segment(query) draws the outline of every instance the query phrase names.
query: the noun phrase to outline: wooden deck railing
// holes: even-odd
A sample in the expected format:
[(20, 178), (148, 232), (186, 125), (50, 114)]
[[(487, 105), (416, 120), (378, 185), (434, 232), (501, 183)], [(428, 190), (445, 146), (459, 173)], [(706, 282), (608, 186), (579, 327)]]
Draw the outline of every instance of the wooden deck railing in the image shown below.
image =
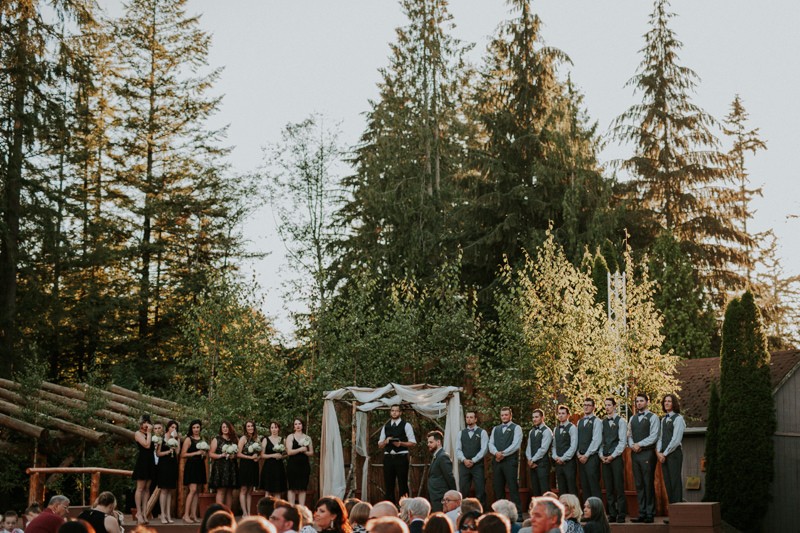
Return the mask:
[(90, 502), (94, 502), (100, 492), (100, 477), (102, 474), (124, 476), (130, 477), (134, 473), (130, 470), (113, 469), (98, 467), (36, 467), (26, 469), (26, 473), (30, 476), (29, 503), (34, 502), (44, 503), (45, 491), (45, 476), (48, 474), (91, 474), (90, 495)]

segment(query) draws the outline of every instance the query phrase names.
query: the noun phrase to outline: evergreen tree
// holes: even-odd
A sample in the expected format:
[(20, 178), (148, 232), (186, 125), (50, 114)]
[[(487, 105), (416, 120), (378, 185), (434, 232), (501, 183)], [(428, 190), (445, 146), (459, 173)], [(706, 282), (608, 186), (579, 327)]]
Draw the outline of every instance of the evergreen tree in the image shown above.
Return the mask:
[(713, 381), (710, 388), (710, 399), (708, 409), (708, 417), (705, 444), (705, 489), (703, 501), (710, 502), (715, 502), (719, 501), (720, 495), (720, 479), (719, 474), (721, 467), (719, 460), (720, 403), (720, 399), (717, 382)]
[(380, 286), (387, 287), (393, 279), (411, 278), (427, 280), (454, 250), (444, 246), (453, 200), (453, 179), (460, 172), (464, 156), (465, 128), (459, 113), (461, 93), (465, 80), (463, 57), (466, 47), (447, 33), (454, 29), (446, 0), (402, 0), (401, 5), (409, 23), (397, 30), (397, 40), (391, 47), (390, 66), (381, 71), (380, 94), (367, 114), (367, 125), (352, 160), (356, 172), (342, 181), (352, 196), (337, 216), (349, 232), (339, 244), (340, 254), (337, 277), (350, 279), (357, 270), (366, 269), (379, 273), (384, 281)]
[(750, 238), (745, 244), (745, 249), (748, 259), (745, 265), (745, 279), (751, 286), (753, 282), (752, 272), (754, 239), (748, 231), (748, 220), (752, 217), (753, 213), (750, 203), (754, 197), (763, 195), (761, 187), (751, 188), (749, 173), (745, 164), (746, 151), (754, 154), (759, 150), (766, 150), (766, 143), (759, 138), (759, 128), (748, 129), (747, 122), (749, 117), (740, 98), (737, 93), (732, 103), (730, 113), (726, 116), (723, 130), (733, 141), (732, 147), (728, 153), (729, 172), (737, 187), (734, 212), (741, 231)]
[(759, 311), (751, 292), (747, 290), (742, 297), (731, 300), (726, 310), (722, 333), (721, 369), (720, 390), (721, 388), (718, 457), (720, 470), (717, 474), (722, 515), (724, 520), (742, 531), (758, 531), (771, 499), (771, 483), (774, 477), (773, 448), (773, 435), (776, 429), (775, 409), (770, 378), (770, 357)]
[(745, 249), (751, 242), (750, 237), (739, 228), (732, 217), (734, 195), (728, 185), (731, 179), (727, 172), (726, 156), (718, 151), (718, 142), (711, 129), (716, 120), (690, 101), (690, 95), (700, 79), (692, 70), (677, 63), (682, 44), (668, 24), (674, 14), (668, 11), (669, 0), (656, 0), (642, 52), (644, 56), (635, 75), (627, 84), (643, 95), (643, 101), (631, 107), (614, 121), (612, 132), (616, 139), (634, 144), (635, 155), (621, 162), (621, 166), (631, 174), (630, 195), (638, 207), (636, 225), (629, 228), (634, 235), (643, 234), (653, 240), (663, 229), (672, 232), (690, 258), (718, 303), (724, 300), (726, 289), (741, 286), (741, 270), (749, 261)]
[(605, 259), (598, 248), (595, 254), (591, 271), (593, 281), (597, 291), (596, 296), (596, 302), (603, 307), (606, 308), (608, 303), (608, 281), (609, 269)]
[(698, 358), (711, 357), (711, 341), (715, 335), (716, 325), (708, 303), (695, 277), (690, 257), (682, 251), (679, 242), (669, 233), (662, 233), (653, 244), (649, 261), (649, 268), (657, 285), (653, 299), (663, 318), (664, 352), (672, 351), (676, 355), (682, 358)]
[(800, 345), (800, 282), (800, 275), (791, 276), (786, 274), (779, 256), (778, 240), (771, 230), (764, 233), (764, 246), (761, 248), (757, 263), (762, 267), (756, 274), (754, 288), (758, 293), (758, 304), (762, 312), (770, 349), (788, 349)]

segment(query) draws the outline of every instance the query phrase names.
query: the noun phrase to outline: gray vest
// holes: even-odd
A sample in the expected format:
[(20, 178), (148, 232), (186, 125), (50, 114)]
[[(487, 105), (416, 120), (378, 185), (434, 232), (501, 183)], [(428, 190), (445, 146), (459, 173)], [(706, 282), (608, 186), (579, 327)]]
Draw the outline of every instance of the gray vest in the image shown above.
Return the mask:
[(492, 436), (494, 445), (497, 450), (500, 451), (507, 449), (513, 442), (515, 430), (517, 425), (511, 422), (505, 432), (502, 431), (502, 425), (499, 425), (494, 428)]
[(560, 457), (564, 455), (571, 446), (571, 440), (569, 430), (572, 425), (571, 421), (565, 426), (557, 425), (555, 431), (554, 438), (556, 450), (556, 454)]
[[(605, 456), (610, 456), (619, 444), (619, 422), (620, 418), (617, 414), (613, 419), (606, 418), (603, 422), (603, 436), (602, 440), (603, 454)], [(614, 426), (610, 425), (613, 420)]]
[[(542, 424), (539, 429), (540, 429), (537, 436), (536, 426), (529, 432), (529, 443), (531, 452), (531, 456), (534, 456), (541, 446), (544, 434), (544, 433), (550, 429), (544, 424)], [(537, 462), (541, 463), (545, 462), (549, 463), (549, 450), (546, 450), (545, 455)]]
[(470, 460), (480, 452), (481, 446), (481, 437), (483, 430), (479, 427), (476, 426), (471, 439), (469, 436), (469, 429), (467, 428), (463, 429), (460, 436), (461, 442), (461, 449), (465, 458)]
[(593, 435), (593, 429), (594, 425), (597, 421), (597, 416), (593, 416), (589, 419), (581, 419), (578, 423), (578, 453), (582, 455), (586, 453), (591, 443)]
[(632, 416), (630, 422), (631, 431), (633, 442), (636, 443), (640, 442), (648, 437), (650, 433), (650, 419), (654, 416), (652, 412), (647, 412), (642, 420), (638, 421), (640, 417), (638, 413)]
[(667, 424), (667, 415), (663, 416), (661, 423), (662, 447), (661, 451), (665, 450), (671, 441), (673, 436), (674, 430), (674, 422), (678, 415), (673, 414), (671, 422)]

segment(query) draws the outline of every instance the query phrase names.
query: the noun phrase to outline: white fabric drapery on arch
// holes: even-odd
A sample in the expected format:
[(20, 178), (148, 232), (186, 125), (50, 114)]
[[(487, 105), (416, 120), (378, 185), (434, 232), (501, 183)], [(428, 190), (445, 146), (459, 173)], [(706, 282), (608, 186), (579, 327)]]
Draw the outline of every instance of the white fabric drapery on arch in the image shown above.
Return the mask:
[(458, 483), (457, 462), (455, 458), (456, 443), (463, 425), (463, 416), (460, 400), (460, 387), (436, 387), (424, 384), (407, 386), (392, 383), (379, 388), (349, 387), (327, 392), (324, 398), (321, 443), (320, 485), (323, 495), (333, 495), (343, 498), (347, 489), (340, 429), (334, 401), (356, 402), (356, 427), (355, 452), (365, 459), (362, 474), (361, 487), (364, 492), (368, 486), (368, 469), (369, 465), (367, 413), (380, 408), (384, 409), (394, 404), (407, 403), (418, 413), (432, 420), (436, 420), (445, 417), (444, 450), (453, 458), (455, 479)]

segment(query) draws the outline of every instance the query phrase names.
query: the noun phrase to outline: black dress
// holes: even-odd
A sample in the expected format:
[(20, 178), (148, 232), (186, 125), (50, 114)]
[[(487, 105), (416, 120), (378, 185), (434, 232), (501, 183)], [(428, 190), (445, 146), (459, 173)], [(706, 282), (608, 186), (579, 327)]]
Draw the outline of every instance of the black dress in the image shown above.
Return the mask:
[[(164, 489), (176, 489), (178, 476), (178, 462), (177, 458), (174, 454), (160, 456), (157, 471), (157, 486)], [(159, 446), (158, 451), (162, 453), (170, 450), (169, 446), (163, 440)]]
[[(242, 487), (256, 487), (259, 482), (259, 463), (250, 459), (239, 459), (239, 485)], [(248, 451), (248, 447), (254, 443), (258, 443), (258, 441), (249, 439), (243, 444), (242, 454), (252, 457), (254, 455), (258, 456), (261, 452), (259, 451), (251, 453)]]
[(152, 447), (146, 448), (140, 444), (137, 439), (136, 444), (138, 449), (138, 453), (132, 476), (132, 480), (151, 480), (155, 479), (155, 465), (153, 451)]
[[(184, 472), (183, 481), (184, 485), (195, 484), (204, 485), (207, 480), (205, 461), (205, 457), (199, 455), (187, 457), (184, 468)], [(187, 437), (190, 441), (190, 445), (187, 450), (187, 454), (197, 452), (197, 444), (200, 440), (195, 440), (191, 437)]]
[(83, 520), (89, 523), (94, 529), (95, 533), (108, 533), (104, 523), (105, 519), (108, 515), (105, 513), (96, 509), (88, 509), (81, 512), (77, 517), (79, 520)]
[[(213, 460), (209, 477), (209, 488), (213, 489), (220, 488), (238, 488), (237, 462), (235, 458), (223, 458)], [(224, 439), (221, 434), (216, 437), (217, 443), (216, 454), (222, 453), (222, 445), (236, 444), (229, 440)]]
[[(310, 475), (310, 467), (309, 456), (304, 453), (297, 454), (288, 456), (287, 461), (287, 466), (286, 470), (288, 481), (288, 490), (306, 491), (308, 487)], [(292, 435), (292, 450), (297, 449), (302, 447)]]
[[(267, 458), (264, 462), (261, 474), (261, 481), (260, 488), (271, 493), (281, 493), (287, 491), (286, 471), (283, 459)], [(267, 437), (266, 442), (266, 446), (263, 453), (267, 455), (278, 453), (274, 450), (274, 446), (271, 440)]]

